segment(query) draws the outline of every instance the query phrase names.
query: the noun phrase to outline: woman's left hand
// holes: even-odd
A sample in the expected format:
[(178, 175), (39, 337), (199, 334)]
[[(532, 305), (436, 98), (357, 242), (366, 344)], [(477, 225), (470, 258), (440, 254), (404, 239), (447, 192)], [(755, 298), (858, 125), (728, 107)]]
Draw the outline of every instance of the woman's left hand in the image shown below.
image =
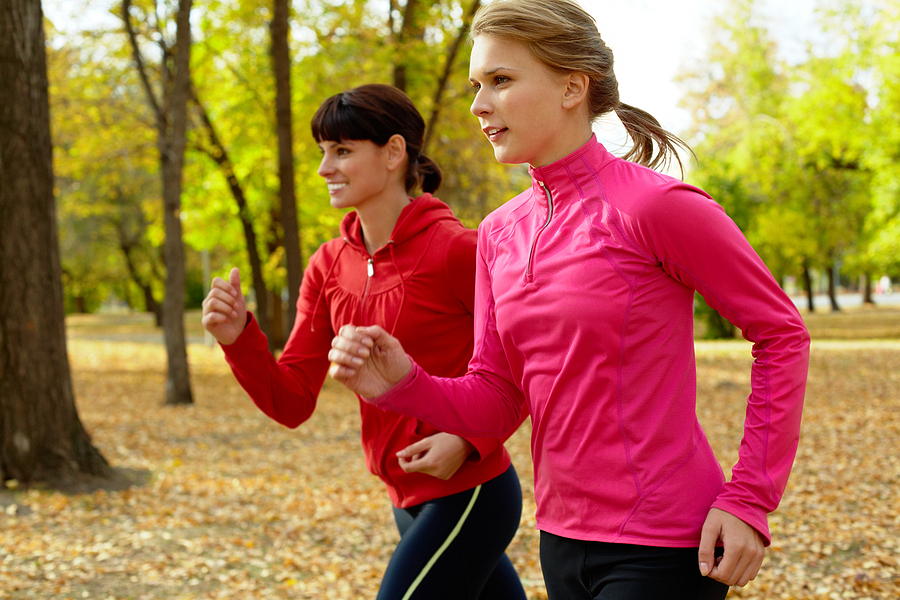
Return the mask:
[(410, 445), (397, 453), (401, 468), (407, 473), (420, 472), (444, 480), (451, 478), (468, 458), (474, 448), (467, 440), (451, 434), (439, 432)]
[[(737, 517), (719, 509), (711, 508), (702, 529), (698, 560), (701, 574), (730, 586), (744, 586), (757, 575), (765, 555), (765, 546), (759, 533), (751, 526)], [(715, 547), (718, 541), (722, 542), (724, 553), (719, 559), (714, 556)]]

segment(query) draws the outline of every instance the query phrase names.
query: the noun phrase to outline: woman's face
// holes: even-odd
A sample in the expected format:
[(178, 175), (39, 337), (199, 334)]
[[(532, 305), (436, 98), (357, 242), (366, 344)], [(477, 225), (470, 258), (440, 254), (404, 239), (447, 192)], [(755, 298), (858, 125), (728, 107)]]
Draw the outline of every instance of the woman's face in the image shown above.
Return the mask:
[(495, 156), (499, 162), (513, 164), (528, 163), (536, 167), (545, 166), (568, 155), (573, 142), (559, 132), (565, 131), (564, 122), (568, 115), (563, 107), (569, 76), (553, 71), (536, 59), (524, 44), (488, 35), (480, 35), (475, 38), (471, 55), (469, 78), (476, 92), (471, 111), (479, 120), (483, 131), (494, 148)]
[(317, 173), (325, 179), (328, 187), (331, 205), (336, 208), (358, 208), (371, 203), (373, 198), (383, 197), (386, 191), (391, 189), (390, 171), (388, 167), (388, 145), (381, 147), (369, 140), (343, 140), (339, 142), (322, 140), (319, 144), (323, 156)]

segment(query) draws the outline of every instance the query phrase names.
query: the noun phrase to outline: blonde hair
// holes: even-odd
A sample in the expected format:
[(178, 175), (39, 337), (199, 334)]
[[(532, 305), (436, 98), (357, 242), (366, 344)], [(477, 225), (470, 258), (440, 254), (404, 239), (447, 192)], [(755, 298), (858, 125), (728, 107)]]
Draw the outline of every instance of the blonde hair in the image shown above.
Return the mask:
[[(551, 69), (563, 73), (583, 73), (589, 77), (588, 107), (592, 120), (614, 110), (634, 144), (624, 158), (655, 169), (664, 165), (674, 158), (683, 172), (683, 166), (677, 151), (677, 146), (690, 150), (686, 143), (664, 129), (654, 117), (645, 111), (620, 102), (618, 84), (613, 68), (614, 60), (612, 51), (601, 38), (594, 19), (573, 0), (495, 0), (489, 4), (482, 6), (475, 15), (470, 31), (471, 39), (484, 35), (515, 41), (524, 44), (537, 59)], [(654, 141), (659, 150), (655, 152)]]

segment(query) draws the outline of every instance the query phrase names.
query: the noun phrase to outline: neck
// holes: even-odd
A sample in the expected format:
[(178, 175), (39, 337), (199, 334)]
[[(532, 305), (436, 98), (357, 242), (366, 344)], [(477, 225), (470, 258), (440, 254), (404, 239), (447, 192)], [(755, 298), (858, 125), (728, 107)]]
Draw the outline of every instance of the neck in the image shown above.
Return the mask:
[[(590, 120), (586, 120), (578, 122), (574, 122), (559, 134), (558, 139), (565, 140), (565, 143), (558, 145), (553, 153), (543, 156), (541, 160), (531, 163), (532, 167), (539, 168), (552, 164), (568, 156), (580, 148), (590, 140), (594, 132), (593, 131)], [(542, 164), (535, 164), (538, 162)]]
[(357, 213), (361, 226), (364, 244), (370, 255), (388, 243), (402, 210), (409, 204), (410, 200), (405, 190), (400, 194), (393, 196), (386, 202), (381, 203), (377, 206), (357, 208)]

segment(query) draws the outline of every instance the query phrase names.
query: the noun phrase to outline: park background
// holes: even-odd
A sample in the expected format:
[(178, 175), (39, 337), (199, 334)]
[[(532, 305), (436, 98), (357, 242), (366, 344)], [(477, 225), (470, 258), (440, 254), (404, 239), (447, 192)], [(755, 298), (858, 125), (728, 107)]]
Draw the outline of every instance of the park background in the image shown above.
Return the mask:
[[(428, 152), (445, 170), (440, 195), (471, 226), (528, 182), (524, 168), (498, 165), (468, 110), (466, 25), (477, 2), (384, 2), (196, 0), (192, 5), (189, 63), (182, 62), (187, 2), (44, 2), (57, 229), (68, 354), (66, 373), (77, 409), (55, 433), (89, 440), (92, 458), (76, 457), (74, 472), (48, 468), (36, 433), (30, 462), (9, 459), (9, 444), (0, 443), (0, 598), (372, 598), (396, 537), (383, 487), (362, 466), (355, 399), (338, 385), (326, 384), (316, 416), (295, 432), (265, 420), (234, 382), (218, 349), (204, 341), (197, 311), (210, 276), (240, 265), (276, 353), (291, 322), (292, 297), (305, 257), (335, 233), (341, 215), (330, 208), (307, 123), (323, 97), (369, 81), (393, 83), (409, 92), (429, 122)], [(894, 290), (900, 271), (900, 1), (765, 2), (749, 0), (638, 2), (586, 2), (616, 56), (622, 100), (648, 110), (692, 145), (697, 157), (683, 155), (685, 180), (709, 191), (729, 212), (797, 303), (814, 337), (801, 449), (782, 505), (771, 519), (774, 540), (759, 578), (729, 597), (827, 599), (900, 597), (897, 531), (900, 421), (900, 311)], [(698, 413), (727, 474), (734, 463), (749, 380), (749, 345), (697, 299)], [(510, 552), (532, 598), (545, 598), (537, 556), (527, 423), (509, 442), (525, 491), (524, 519)], [(31, 426), (33, 410), (0, 396), (2, 422)], [(625, 152), (627, 143), (615, 119), (605, 119), (596, 130), (613, 152)], [(184, 155), (173, 172), (172, 148)], [(0, 335), (0, 357), (12, 338)], [(176, 173), (182, 189), (166, 189)]]

